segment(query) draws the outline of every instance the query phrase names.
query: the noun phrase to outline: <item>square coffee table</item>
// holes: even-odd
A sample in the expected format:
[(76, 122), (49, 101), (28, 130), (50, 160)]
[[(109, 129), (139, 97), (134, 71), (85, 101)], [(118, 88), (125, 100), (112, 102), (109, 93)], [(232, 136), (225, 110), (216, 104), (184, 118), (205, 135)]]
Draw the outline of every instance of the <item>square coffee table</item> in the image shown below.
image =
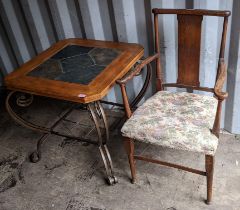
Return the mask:
[[(41, 146), (48, 136), (52, 134), (96, 144), (99, 148), (106, 170), (108, 183), (113, 184), (117, 182), (113, 169), (111, 158), (106, 144), (109, 137), (109, 132), (107, 119), (100, 101), (108, 92), (118, 79), (127, 74), (134, 64), (143, 56), (144, 50), (142, 46), (137, 44), (122, 43), (81, 39), (74, 38), (62, 40), (58, 42), (8, 75), (5, 79), (5, 83), (8, 90), (11, 90), (6, 100), (6, 108), (12, 118), (22, 125), (29, 128), (43, 133), (42, 137), (38, 140), (37, 149), (30, 156), (32, 162), (36, 162), (40, 160), (41, 156)], [(10, 100), (14, 96), (15, 102), (18, 106), (27, 107), (32, 103), (33, 95), (36, 95), (74, 102), (74, 107), (79, 104), (83, 104), (89, 112), (98, 134), (98, 140), (97, 142), (79, 137), (75, 137), (55, 131), (54, 128), (72, 111), (73, 107), (65, 112), (58, 120), (56, 120), (50, 128), (37, 125), (24, 119), (13, 110)], [(104, 125), (105, 132), (103, 133), (100, 128), (100, 122)]]

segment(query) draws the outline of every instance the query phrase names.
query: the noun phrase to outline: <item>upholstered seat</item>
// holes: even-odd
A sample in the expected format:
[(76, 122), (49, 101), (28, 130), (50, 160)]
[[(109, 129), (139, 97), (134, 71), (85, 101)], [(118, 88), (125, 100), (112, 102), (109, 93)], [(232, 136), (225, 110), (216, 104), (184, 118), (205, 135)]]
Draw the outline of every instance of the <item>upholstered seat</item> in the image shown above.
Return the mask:
[(150, 98), (134, 112), (131, 118), (127, 120), (127, 121), (122, 128), (122, 135), (130, 138), (148, 143), (167, 147), (177, 149), (203, 153), (209, 155), (214, 155), (216, 151), (218, 143), (218, 138), (212, 134), (210, 129), (212, 129), (216, 113), (217, 101), (213, 96), (209, 96), (183, 92), (178, 92), (174, 93), (166, 91), (160, 91)]
[[(127, 119), (128, 119), (122, 128), (123, 141), (128, 157), (131, 172), (132, 184), (136, 181), (136, 160), (144, 161), (179, 169), (189, 172), (207, 177), (207, 196), (206, 203), (210, 204), (212, 197), (212, 192), (215, 154), (218, 144), (218, 140), (220, 132), (220, 124), (222, 104), (228, 95), (223, 89), (227, 71), (226, 65), (224, 61), (224, 50), (225, 48), (228, 18), (230, 15), (230, 11), (201, 10), (167, 9), (154, 8), (152, 11), (154, 15), (155, 49), (156, 53), (142, 60), (129, 75), (127, 75), (117, 81), (120, 86), (123, 98), (123, 103)], [(215, 16), (224, 18), (218, 62), (214, 87), (210, 87), (202, 86), (200, 82), (200, 73), (201, 47), (202, 21), (207, 16)], [(168, 15), (173, 14), (177, 16), (178, 46), (178, 62), (177, 79), (175, 83), (167, 81), (163, 81), (163, 72), (161, 66), (161, 57), (159, 29), (158, 15)], [(155, 145), (155, 147), (160, 146), (187, 151), (198, 152), (205, 154), (205, 171), (177, 164), (156, 159), (143, 154), (135, 154), (135, 140), (149, 143)], [(147, 71), (145, 83), (136, 98), (130, 103), (127, 93), (127, 83), (145, 69)], [(154, 67), (156, 75), (156, 93), (135, 111), (132, 110), (136, 105), (138, 100), (143, 96), (143, 91), (147, 89), (148, 84), (151, 79), (151, 74), (152, 70), (151, 63), (156, 60)], [(172, 93), (164, 90), (169, 87), (182, 88), (191, 90), (211, 92), (212, 96), (181, 92)]]

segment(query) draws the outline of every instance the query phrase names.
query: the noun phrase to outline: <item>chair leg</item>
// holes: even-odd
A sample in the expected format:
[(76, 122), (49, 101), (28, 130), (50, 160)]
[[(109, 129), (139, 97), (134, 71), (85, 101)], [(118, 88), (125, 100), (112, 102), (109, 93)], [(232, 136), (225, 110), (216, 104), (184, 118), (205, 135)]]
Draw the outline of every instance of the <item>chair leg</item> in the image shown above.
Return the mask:
[(133, 140), (132, 140), (128, 138), (124, 138), (124, 146), (128, 156), (129, 162), (131, 173), (132, 179), (132, 183), (135, 183), (136, 179), (136, 170), (135, 166), (134, 153), (134, 144)]
[(205, 155), (205, 166), (206, 170), (207, 184), (207, 198), (206, 203), (209, 204), (211, 203), (212, 197), (212, 189), (213, 181), (214, 165), (214, 156), (206, 155)]

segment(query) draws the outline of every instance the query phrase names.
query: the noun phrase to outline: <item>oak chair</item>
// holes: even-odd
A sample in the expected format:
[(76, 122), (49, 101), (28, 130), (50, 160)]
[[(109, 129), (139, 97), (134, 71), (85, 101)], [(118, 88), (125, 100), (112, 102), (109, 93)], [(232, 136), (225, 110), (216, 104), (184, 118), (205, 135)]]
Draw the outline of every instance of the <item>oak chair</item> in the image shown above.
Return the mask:
[[(228, 94), (222, 90), (226, 75), (226, 66), (224, 62), (224, 53), (226, 38), (228, 18), (231, 14), (230, 11), (198, 10), (174, 9), (158, 9), (156, 8), (152, 10), (154, 17), (155, 41), (155, 48), (156, 54), (147, 58), (137, 65), (134, 71), (117, 81), (121, 88), (126, 115), (128, 119), (123, 126), (121, 130), (124, 140), (125, 147), (128, 157), (131, 171), (132, 181), (134, 183), (136, 179), (136, 175), (135, 160), (141, 160), (175, 168), (201, 175), (206, 176), (207, 182), (207, 198), (206, 203), (209, 204), (212, 198), (212, 190), (214, 166), (214, 157), (218, 144), (220, 128), (220, 122), (222, 102), (227, 98)], [(217, 16), (224, 17), (221, 43), (215, 84), (214, 88), (204, 87), (200, 86), (199, 75), (200, 52), (201, 40), (201, 31), (202, 21), (204, 16)], [(176, 83), (164, 83), (162, 79), (162, 74), (160, 62), (160, 50), (159, 41), (158, 18), (158, 14), (173, 14), (177, 15), (178, 25), (178, 77)], [(134, 141), (138, 141), (169, 148), (202, 153), (205, 155), (205, 171), (194, 169), (184, 166), (158, 160), (145, 156), (134, 154)], [(126, 87), (126, 83), (139, 73), (147, 64), (149, 72), (149, 65), (152, 61), (156, 61), (156, 86), (157, 92), (145, 102), (133, 113), (127, 96)], [(184, 92), (171, 92), (163, 90), (166, 87), (186, 88), (194, 90), (212, 92), (213, 96)]]

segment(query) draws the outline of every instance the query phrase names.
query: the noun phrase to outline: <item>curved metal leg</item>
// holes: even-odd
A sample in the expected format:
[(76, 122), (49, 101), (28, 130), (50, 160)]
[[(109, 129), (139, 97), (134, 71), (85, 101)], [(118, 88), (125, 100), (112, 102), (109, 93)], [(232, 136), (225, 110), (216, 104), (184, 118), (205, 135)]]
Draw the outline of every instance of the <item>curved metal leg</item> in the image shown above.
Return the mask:
[(97, 111), (98, 109), (98, 114), (100, 119), (102, 119), (105, 130), (105, 138), (103, 139), (103, 143), (106, 144), (109, 139), (109, 128), (107, 118), (105, 114), (104, 110), (100, 102), (101, 101), (98, 101), (95, 103), (98, 108)]
[(41, 157), (41, 148), (43, 144), (47, 139), (47, 137), (51, 134), (44, 134), (38, 141), (37, 145), (37, 149), (32, 153), (31, 154), (29, 157), (31, 162), (35, 163), (39, 161), (40, 161)]
[[(98, 134), (98, 140), (100, 153), (104, 164), (107, 176), (107, 180), (108, 184), (112, 185), (116, 183), (117, 183), (117, 178), (114, 176), (113, 167), (112, 161), (106, 143), (109, 138), (109, 135), (108, 126), (105, 114), (100, 102), (94, 102), (87, 105), (94, 123)], [(106, 136), (104, 140), (103, 139), (103, 135), (102, 135), (99, 123), (100, 123), (102, 119), (106, 132)]]
[[(31, 162), (35, 163), (39, 161), (41, 158), (41, 147), (49, 135), (51, 130), (45, 127), (39, 126), (25, 120), (16, 114), (13, 110), (10, 104), (10, 98), (17, 92), (13, 91), (8, 94), (6, 101), (6, 108), (9, 114), (16, 122), (25, 127), (33, 130), (42, 132), (44, 133), (40, 139), (38, 141), (37, 145), (37, 149), (31, 154), (29, 158), (30, 158)], [(32, 102), (33, 100), (33, 96), (31, 95), (27, 96), (26, 94), (19, 93), (17, 96), (16, 100), (16, 104), (21, 107), (25, 107), (29, 106)]]
[(102, 140), (102, 136), (99, 123), (97, 116), (95, 112), (96, 111), (95, 107), (96, 108), (94, 103), (95, 103), (94, 101), (93, 103), (89, 103), (88, 105), (88, 109), (91, 115), (91, 117), (95, 125), (98, 135), (99, 146), (100, 145), (104, 144), (103, 143)]
[(31, 105), (33, 101), (33, 95), (24, 93), (19, 93), (19, 97), (18, 95), (16, 102), (18, 106), (23, 107), (27, 107)]
[[(48, 128), (36, 125), (32, 123), (25, 120), (16, 114), (13, 110), (10, 104), (10, 99), (16, 91), (11, 91), (13, 92), (10, 92), (6, 99), (5, 106), (6, 104), (6, 108), (9, 114), (16, 122), (25, 127), (33, 130), (38, 131), (45, 133), (49, 133), (51, 131)], [(19, 106), (23, 106), (23, 101), (21, 101), (18, 97), (16, 101), (17, 105), (20, 103), (21, 105)], [(32, 99), (27, 103), (29, 106), (30, 104), (29, 102), (32, 102)], [(26, 104), (24, 105), (26, 108)]]
[[(107, 180), (110, 185), (117, 183), (116, 177), (114, 176), (112, 160), (106, 144), (109, 137), (109, 132), (107, 120), (103, 109), (100, 102), (94, 102), (87, 105), (89, 111), (96, 128), (98, 136), (98, 144), (101, 156), (103, 160), (107, 175)], [(29, 128), (33, 130), (42, 132), (43, 133), (42, 137), (38, 141), (37, 148), (30, 156), (30, 161), (36, 163), (41, 159), (41, 147), (43, 143), (47, 140), (47, 138), (50, 134), (54, 134), (60, 136), (68, 137), (73, 138), (77, 138), (73, 136), (69, 136), (60, 133), (53, 130), (59, 122), (69, 114), (71, 109), (70, 109), (59, 119), (49, 128), (39, 126), (25, 120), (14, 112), (11, 106), (10, 98), (17, 92), (13, 91), (7, 96), (6, 103), (6, 108), (9, 114), (16, 122), (25, 127)], [(17, 99), (16, 104), (20, 106), (25, 107), (31, 104), (33, 99), (32, 96), (27, 97), (27, 96), (20, 95)], [(105, 132), (103, 133), (101, 132), (100, 125), (101, 121), (104, 126)], [(97, 142), (90, 142), (95, 144)]]
[(152, 77), (152, 67), (149, 63), (147, 66), (147, 72), (145, 80), (143, 85), (140, 91), (133, 101), (132, 100), (131, 105), (132, 109), (134, 107), (141, 101), (145, 94), (147, 90), (150, 83), (150, 81)]

